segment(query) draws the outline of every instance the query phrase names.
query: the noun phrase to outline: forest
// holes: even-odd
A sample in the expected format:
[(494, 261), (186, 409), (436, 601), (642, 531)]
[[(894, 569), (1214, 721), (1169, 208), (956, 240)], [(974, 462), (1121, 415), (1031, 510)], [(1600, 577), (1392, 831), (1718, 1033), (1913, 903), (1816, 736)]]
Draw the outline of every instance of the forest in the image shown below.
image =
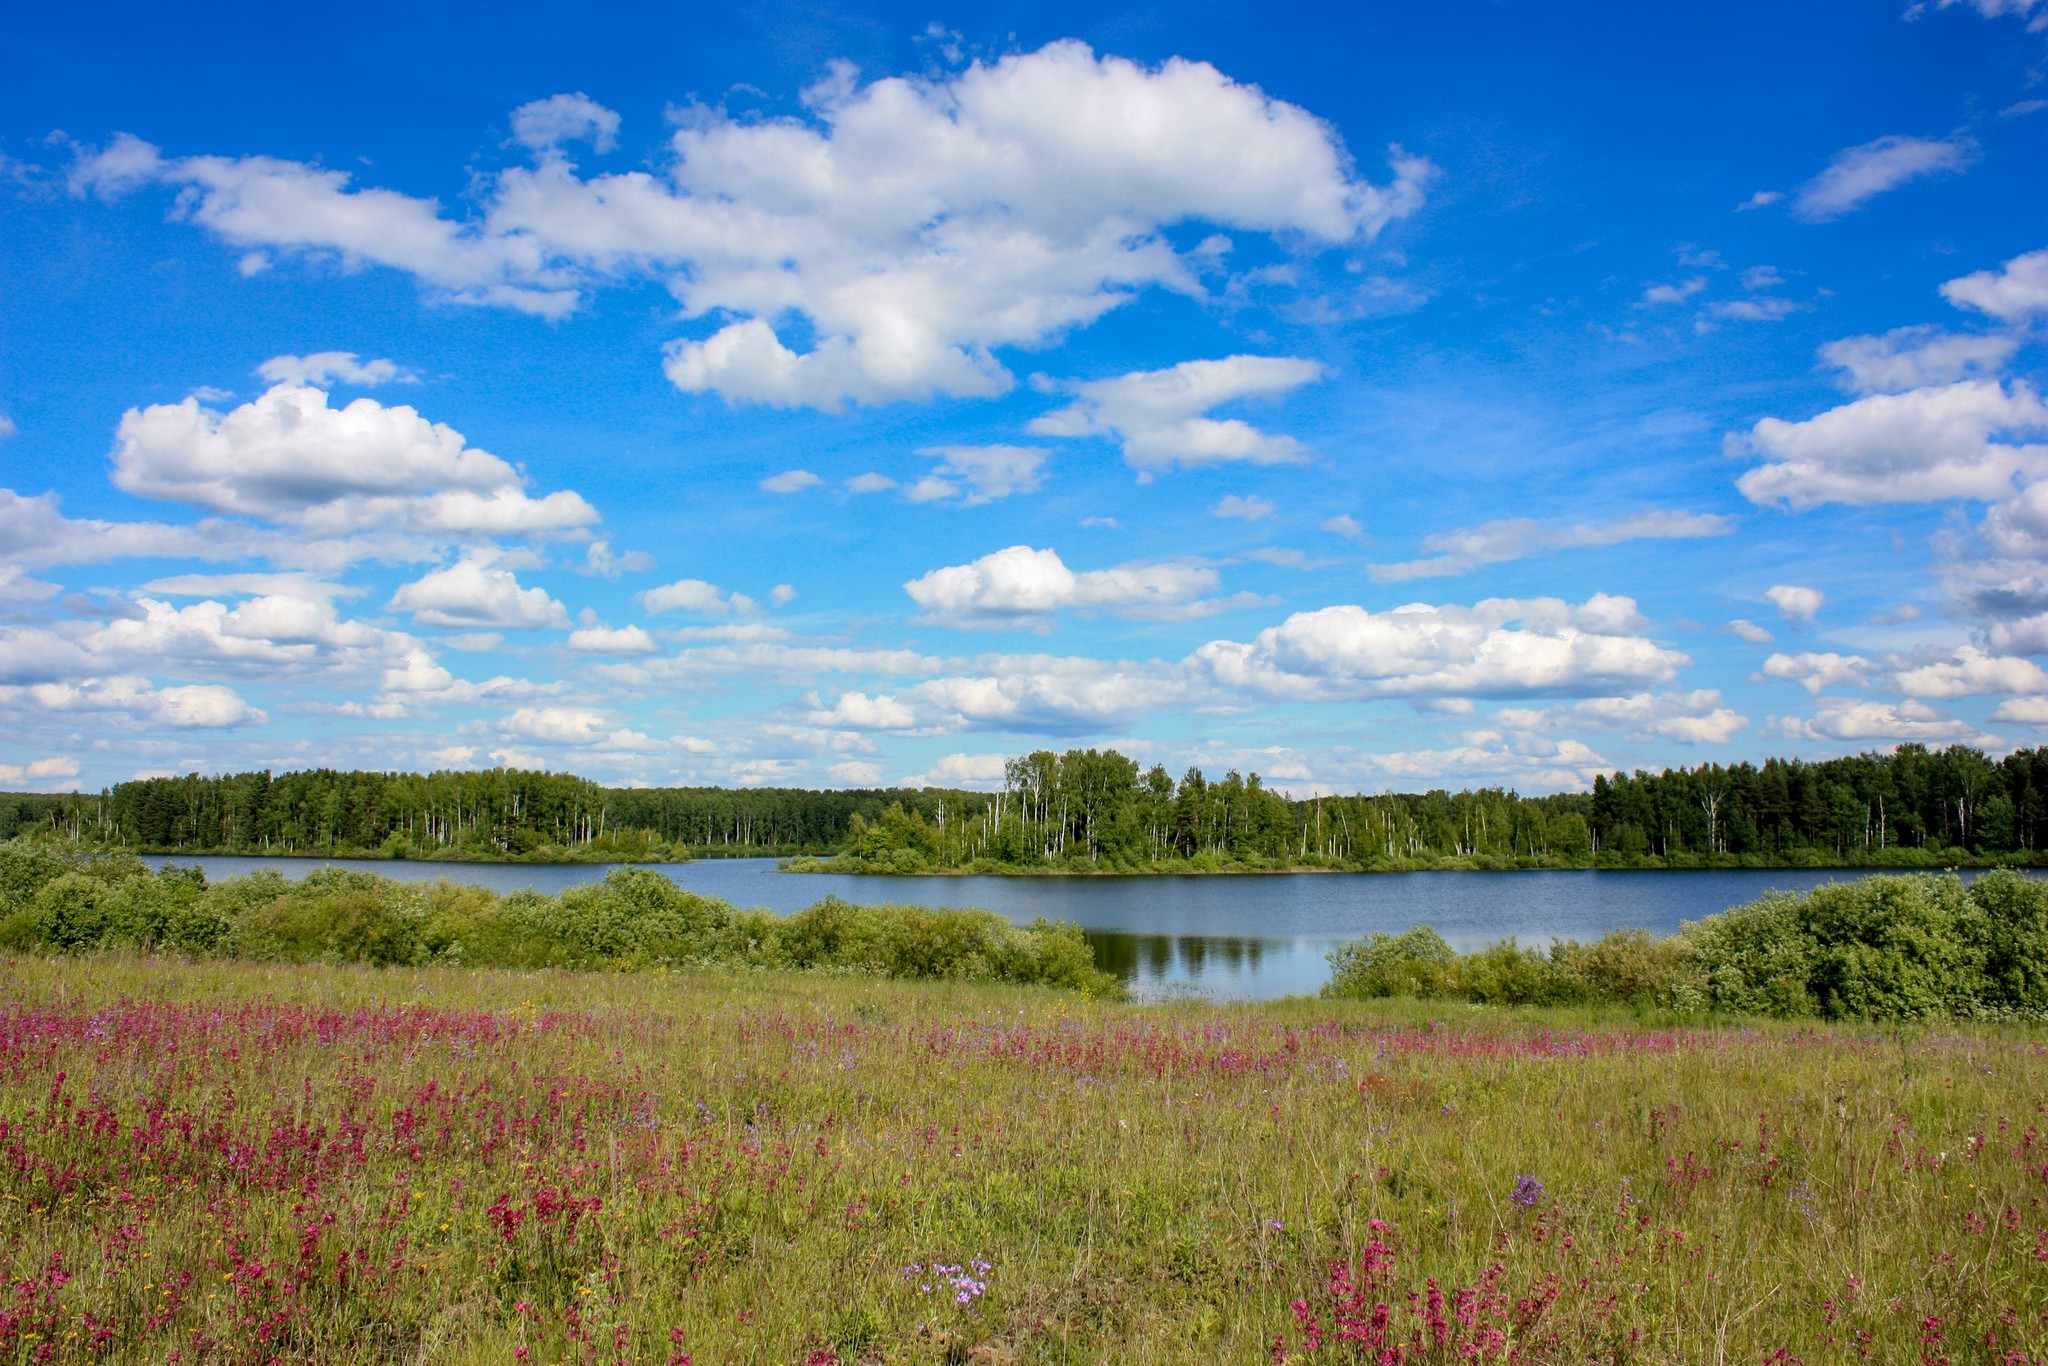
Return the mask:
[(1792, 759), (1599, 775), (1589, 791), (1528, 797), (1503, 789), (1290, 797), (1235, 769), (1214, 780), (1193, 767), (1178, 778), (1109, 749), (1042, 750), (1009, 761), (1002, 790), (989, 793), (927, 788), (848, 789), (607, 788), (572, 775), (506, 769), (420, 774), (327, 770), (135, 779), (90, 796), (0, 796), (0, 836), (35, 827), (143, 852), (568, 861), (639, 861), (738, 855), (790, 857), (793, 870), (907, 873), (934, 871), (1099, 872), (1558, 867), (1869, 866), (1934, 867), (1965, 863), (2035, 863), (2048, 843), (2048, 749), (2020, 749), (1998, 760), (1970, 747), (1899, 746), (1895, 751), (1815, 761)]
[(877, 822), (888, 808), (943, 821), (962, 801), (985, 802), (986, 796), (915, 788), (863, 790), (729, 789), (694, 787), (647, 789), (606, 788), (574, 775), (512, 769), (423, 774), (321, 769), (295, 772), (143, 778), (92, 795), (0, 797), (0, 818), (10, 800), (25, 804), (18, 828), (36, 824), (69, 835), (153, 853), (217, 853), (561, 862), (662, 861), (727, 854), (762, 856), (835, 851), (845, 846), (856, 815)]

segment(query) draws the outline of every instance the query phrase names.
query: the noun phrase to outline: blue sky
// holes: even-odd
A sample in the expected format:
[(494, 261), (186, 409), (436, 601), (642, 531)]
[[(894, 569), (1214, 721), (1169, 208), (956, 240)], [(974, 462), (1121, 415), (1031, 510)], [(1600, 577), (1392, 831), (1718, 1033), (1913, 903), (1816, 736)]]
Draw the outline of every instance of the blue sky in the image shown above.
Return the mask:
[(546, 766), (620, 783), (993, 784), (1007, 753), (1105, 743), (1171, 767), (1254, 768), (1291, 791), (1583, 786), (1600, 770), (1931, 743), (2038, 744), (2048, 710), (2048, 409), (2040, 397), (2048, 303), (2048, 0), (1937, 0), (1936, 4), (1304, 6), (696, 6), (611, 15), (565, 6), (361, 5), (344, 24), (320, 14), (17, 11), (0, 25), (0, 787), (90, 788), (138, 774), (248, 768)]

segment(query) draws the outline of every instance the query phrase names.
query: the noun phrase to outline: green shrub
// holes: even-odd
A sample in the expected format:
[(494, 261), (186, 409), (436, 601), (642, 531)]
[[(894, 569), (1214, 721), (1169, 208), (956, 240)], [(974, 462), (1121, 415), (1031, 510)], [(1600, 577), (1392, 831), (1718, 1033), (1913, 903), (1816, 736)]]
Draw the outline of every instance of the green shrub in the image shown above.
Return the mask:
[(1803, 898), (1785, 893), (1772, 893), (1756, 902), (1682, 926), (1677, 942), (1704, 983), (1707, 999), (1715, 1008), (1732, 1013), (1801, 1018), (1817, 1015), (1821, 1007), (1811, 987), (1817, 948), (1802, 923)]
[(1419, 925), (1397, 936), (1378, 931), (1329, 953), (1333, 976), (1322, 992), (1325, 996), (1343, 999), (1367, 999), (1393, 997), (1436, 998), (1450, 993), (1457, 954), (1433, 928)]
[(556, 934), (570, 961), (588, 966), (622, 966), (683, 963), (703, 958), (710, 948), (713, 935), (731, 919), (732, 908), (722, 901), (689, 893), (658, 872), (643, 868), (618, 868), (608, 872), (603, 881), (566, 890), (558, 900), (560, 927)]
[(1656, 938), (1639, 929), (1610, 931), (1590, 946), (1568, 941), (1554, 946), (1549, 957), (1554, 970), (1572, 983), (1563, 990), (1587, 1001), (1627, 1005), (1639, 1008), (1658, 1006), (1685, 1008), (1696, 1003), (1701, 996), (1692, 965), (1682, 946), (1673, 938)]
[(1988, 919), (1955, 877), (1908, 876), (1872, 878), (1817, 887), (1805, 897), (1802, 920), (1818, 951), (1811, 984), (1823, 1014), (1833, 1018), (1894, 1018), (1967, 1011), (1978, 1005), (1983, 995), (1984, 951)]
[(2025, 877), (2009, 869), (2000, 869), (1978, 878), (1970, 887), (1970, 896), (1984, 914), (1985, 946), (1984, 981), (1987, 1004), (2006, 1009), (2048, 1011), (2048, 883)]
[(1586, 998), (1583, 985), (1541, 950), (1522, 948), (1512, 939), (1458, 959), (1454, 976), (1457, 993), (1476, 1003), (1500, 1005), (1561, 1005), (1578, 1003)]
[(888, 905), (858, 906), (830, 897), (777, 923), (775, 945), (779, 961), (793, 967), (864, 971), (899, 978), (1003, 981), (1057, 985), (1099, 996), (1118, 991), (1115, 979), (1098, 969), (1079, 927), (1039, 920), (1028, 927), (1017, 927), (1000, 916), (984, 910)]

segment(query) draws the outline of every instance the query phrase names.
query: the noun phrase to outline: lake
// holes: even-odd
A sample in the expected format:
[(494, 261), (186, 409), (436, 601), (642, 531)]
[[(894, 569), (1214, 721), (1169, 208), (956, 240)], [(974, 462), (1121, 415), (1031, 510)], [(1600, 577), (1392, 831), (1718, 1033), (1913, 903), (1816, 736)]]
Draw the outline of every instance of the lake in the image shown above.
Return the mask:
[[(686, 889), (743, 906), (789, 914), (833, 894), (853, 903), (893, 902), (987, 908), (1021, 924), (1042, 916), (1082, 925), (1100, 965), (1124, 979), (1142, 996), (1188, 990), (1219, 999), (1270, 998), (1315, 992), (1327, 978), (1329, 949), (1366, 932), (1432, 924), (1455, 949), (1470, 950), (1513, 936), (1528, 945), (1563, 938), (1589, 940), (1618, 927), (1670, 934), (1683, 922), (1743, 904), (1773, 889), (1799, 890), (1865, 875), (1851, 870), (1421, 872), (1062, 878), (967, 876), (918, 878), (780, 873), (773, 859), (707, 859), (685, 864), (650, 864)], [(150, 863), (198, 864), (215, 880), (270, 867), (294, 879), (328, 863), (410, 882), (446, 878), (507, 892), (529, 888), (550, 893), (603, 877), (608, 865), (485, 864), (378, 860), (206, 856), (149, 858)]]

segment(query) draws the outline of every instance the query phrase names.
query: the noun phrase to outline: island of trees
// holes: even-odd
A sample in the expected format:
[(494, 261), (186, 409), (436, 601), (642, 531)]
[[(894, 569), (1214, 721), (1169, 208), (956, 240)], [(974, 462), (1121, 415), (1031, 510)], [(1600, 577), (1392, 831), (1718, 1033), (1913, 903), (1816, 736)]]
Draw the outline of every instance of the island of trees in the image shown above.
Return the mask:
[(0, 838), (38, 827), (133, 851), (551, 861), (652, 861), (734, 855), (789, 857), (795, 871), (1105, 873), (1468, 868), (1807, 866), (1937, 867), (1968, 863), (2037, 863), (2048, 844), (2048, 749), (2019, 750), (1997, 761), (1970, 747), (1899, 749), (1820, 761), (1790, 759), (1601, 775), (1589, 792), (1526, 797), (1502, 788), (1291, 798), (1267, 787), (1257, 774), (1173, 775), (1111, 750), (1040, 751), (1011, 760), (998, 793), (922, 788), (852, 789), (607, 788), (573, 775), (507, 769), (424, 774), (328, 770), (136, 779), (95, 794), (0, 796)]

